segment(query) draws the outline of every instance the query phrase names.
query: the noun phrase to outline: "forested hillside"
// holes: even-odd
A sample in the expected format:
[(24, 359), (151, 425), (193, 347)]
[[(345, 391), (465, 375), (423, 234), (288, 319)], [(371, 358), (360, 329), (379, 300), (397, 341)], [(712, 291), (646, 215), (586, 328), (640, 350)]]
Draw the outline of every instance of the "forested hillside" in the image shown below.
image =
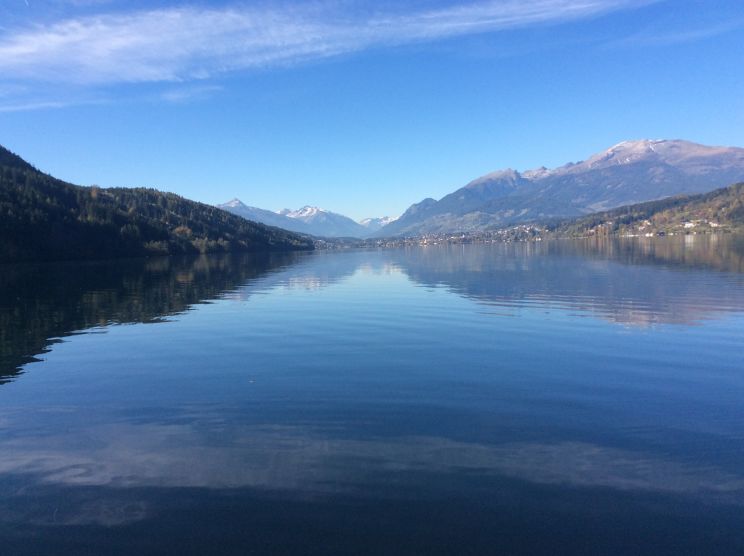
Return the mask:
[(0, 262), (107, 258), (161, 254), (313, 249), (312, 241), (301, 235), (249, 221), (217, 208), (153, 189), (105, 188), (75, 186), (42, 173), (8, 150), (0, 147)]
[(665, 199), (627, 206), (574, 219), (554, 222), (548, 226), (548, 230), (559, 235), (577, 236), (594, 235), (627, 234), (635, 235), (688, 232), (733, 231), (744, 231), (744, 182), (724, 188), (718, 189), (708, 193), (688, 196), (678, 196)]

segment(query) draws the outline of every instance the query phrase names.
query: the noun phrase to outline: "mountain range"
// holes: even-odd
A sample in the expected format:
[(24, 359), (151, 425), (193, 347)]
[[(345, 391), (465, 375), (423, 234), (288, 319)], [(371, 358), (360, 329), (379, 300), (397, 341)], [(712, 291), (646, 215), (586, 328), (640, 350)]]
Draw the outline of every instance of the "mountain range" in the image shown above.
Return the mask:
[(292, 220), (301, 222), (309, 228), (311, 234), (315, 235), (331, 237), (363, 237), (369, 234), (368, 229), (346, 216), (316, 207), (307, 205), (297, 210), (285, 209), (278, 213)]
[[(172, 194), (144, 188), (100, 188), (73, 185), (49, 176), (8, 150), (0, 147), (0, 261), (58, 260), (200, 252), (313, 249), (312, 236), (350, 238), (416, 236), (439, 233), (499, 230), (518, 223), (561, 222), (559, 228), (585, 233), (613, 232), (707, 228), (740, 229), (743, 200), (741, 186), (707, 197), (682, 200), (675, 198), (709, 192), (744, 179), (744, 148), (712, 147), (679, 140), (641, 140), (622, 142), (583, 161), (553, 169), (541, 168), (523, 172), (507, 169), (482, 176), (439, 200), (427, 199), (411, 206), (400, 218), (370, 218), (357, 222), (345, 216), (312, 206), (277, 212), (251, 207), (235, 199), (216, 208)], [(671, 197), (670, 204), (637, 205)]]
[(415, 236), (430, 233), (491, 230), (517, 223), (578, 216), (622, 206), (683, 194), (702, 193), (744, 180), (744, 149), (733, 147), (712, 147), (681, 140), (639, 140), (622, 142), (581, 162), (570, 163), (555, 169), (539, 168), (523, 172), (507, 169), (485, 175), (438, 200), (428, 198), (411, 206), (399, 219), (384, 226), (374, 234), (378, 237)]
[(297, 210), (286, 209), (276, 212), (247, 205), (236, 198), (217, 207), (247, 219), (296, 232), (321, 237), (338, 237), (361, 238), (367, 237), (381, 229), (385, 225), (393, 221), (392, 217), (368, 218), (358, 222), (346, 216), (313, 206), (305, 206)]

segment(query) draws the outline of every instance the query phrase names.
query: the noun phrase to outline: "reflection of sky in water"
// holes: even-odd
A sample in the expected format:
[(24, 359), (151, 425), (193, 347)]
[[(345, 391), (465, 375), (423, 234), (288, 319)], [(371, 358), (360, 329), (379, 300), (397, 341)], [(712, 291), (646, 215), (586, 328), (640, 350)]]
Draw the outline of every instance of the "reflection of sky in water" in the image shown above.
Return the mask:
[(121, 423), (87, 427), (58, 435), (10, 439), (2, 442), (1, 473), (30, 474), (43, 483), (58, 483), (70, 486), (98, 485), (120, 488), (140, 486), (229, 488), (247, 487), (315, 492), (358, 491), (360, 486), (373, 487), (375, 473), (413, 471), (456, 473), (465, 471), (509, 476), (536, 483), (666, 492), (704, 498), (708, 501), (744, 504), (744, 476), (692, 462), (679, 462), (640, 452), (580, 442), (558, 441), (548, 443), (518, 442), (490, 445), (425, 436), (364, 439), (346, 438), (323, 431), (295, 426), (243, 426), (224, 422), (206, 423), (196, 424), (143, 424)]
[[(470, 247), (312, 254), (248, 267), (225, 260), (131, 269), (81, 286), (68, 274), (58, 296), (37, 299), (25, 325), (44, 338), (59, 336), (63, 339), (0, 390), (0, 541), (4, 524), (33, 527), (96, 524), (111, 527), (162, 519), (162, 499), (179, 500), (185, 488), (198, 506), (208, 491), (246, 501), (267, 492), (286, 500), (359, 500), (425, 498), (467, 480), (476, 485), (473, 490), (450, 488), (475, 508), (480, 497), (496, 497), (510, 480), (512, 494), (529, 506), (549, 491), (563, 494), (541, 505), (545, 516), (560, 516), (562, 500), (582, 492), (649, 497), (657, 509), (633, 507), (639, 520), (660, 513), (693, 512), (691, 504), (720, 508), (744, 517), (743, 421), (744, 275), (730, 271), (738, 256), (643, 247), (639, 252), (612, 245), (603, 251), (568, 245)], [(9, 361), (38, 354), (43, 343), (19, 343), (5, 335), (4, 356)], [(618, 517), (611, 501), (595, 499), (596, 509), (574, 502), (572, 511), (598, 512), (610, 522)], [(3, 320), (32, 306), (7, 300), (0, 307)]]

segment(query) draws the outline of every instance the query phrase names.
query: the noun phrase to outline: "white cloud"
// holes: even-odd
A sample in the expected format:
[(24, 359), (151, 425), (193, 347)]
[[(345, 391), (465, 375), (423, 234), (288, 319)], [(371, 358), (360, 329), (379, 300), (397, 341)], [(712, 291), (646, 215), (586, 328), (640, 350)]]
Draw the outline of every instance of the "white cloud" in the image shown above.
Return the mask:
[(218, 92), (223, 90), (222, 86), (214, 85), (189, 85), (191, 86), (180, 87), (169, 89), (161, 93), (159, 97), (162, 100), (173, 103), (184, 103), (204, 99), (209, 97)]
[(690, 29), (673, 31), (663, 30), (646, 30), (642, 33), (638, 33), (612, 43), (608, 46), (618, 46), (622, 47), (633, 46), (641, 47), (658, 45), (662, 46), (703, 40), (715, 37), (741, 29), (744, 25), (744, 20), (738, 19)]
[(271, 425), (256, 426), (225, 423), (222, 418), (198, 412), (201, 425), (129, 423), (66, 428), (63, 432), (0, 441), (0, 475), (25, 475), (41, 483), (72, 486), (239, 488), (245, 487), (319, 493), (354, 493), (381, 471), (393, 469), (412, 472), (459, 473), (465, 471), (487, 475), (510, 477), (534, 483), (643, 492), (660, 492), (704, 500), (709, 503), (744, 504), (744, 477), (719, 467), (602, 445), (580, 442), (480, 444), (433, 436), (356, 439), (315, 428)]
[(31, 101), (33, 102), (4, 104), (0, 105), (0, 113), (15, 112), (21, 112), (33, 110), (52, 109), (67, 107), (70, 104), (60, 101)]
[(402, 14), (398, 12), (364, 17), (330, 4), (311, 4), (282, 9), (256, 8), (238, 5), (216, 9), (183, 7), (79, 17), (5, 32), (0, 38), (0, 74), (13, 76), (14, 81), (38, 81), (84, 85), (147, 82), (182, 81), (204, 78), (242, 69), (288, 64), (353, 52), (369, 48), (433, 40), (539, 24), (552, 24), (600, 15), (612, 11), (647, 4), (655, 0), (502, 0), (459, 5), (433, 10)]

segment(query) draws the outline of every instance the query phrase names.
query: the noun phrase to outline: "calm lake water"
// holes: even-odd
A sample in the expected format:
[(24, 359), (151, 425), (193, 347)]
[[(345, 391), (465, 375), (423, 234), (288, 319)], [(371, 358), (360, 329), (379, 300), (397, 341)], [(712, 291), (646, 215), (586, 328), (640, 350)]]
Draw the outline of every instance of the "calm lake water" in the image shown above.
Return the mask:
[(744, 554), (744, 238), (686, 237), (642, 241), (568, 242), (475, 246), (439, 246), (402, 250), (12, 266), (0, 267), (0, 553), (5, 554), (422, 554)]

